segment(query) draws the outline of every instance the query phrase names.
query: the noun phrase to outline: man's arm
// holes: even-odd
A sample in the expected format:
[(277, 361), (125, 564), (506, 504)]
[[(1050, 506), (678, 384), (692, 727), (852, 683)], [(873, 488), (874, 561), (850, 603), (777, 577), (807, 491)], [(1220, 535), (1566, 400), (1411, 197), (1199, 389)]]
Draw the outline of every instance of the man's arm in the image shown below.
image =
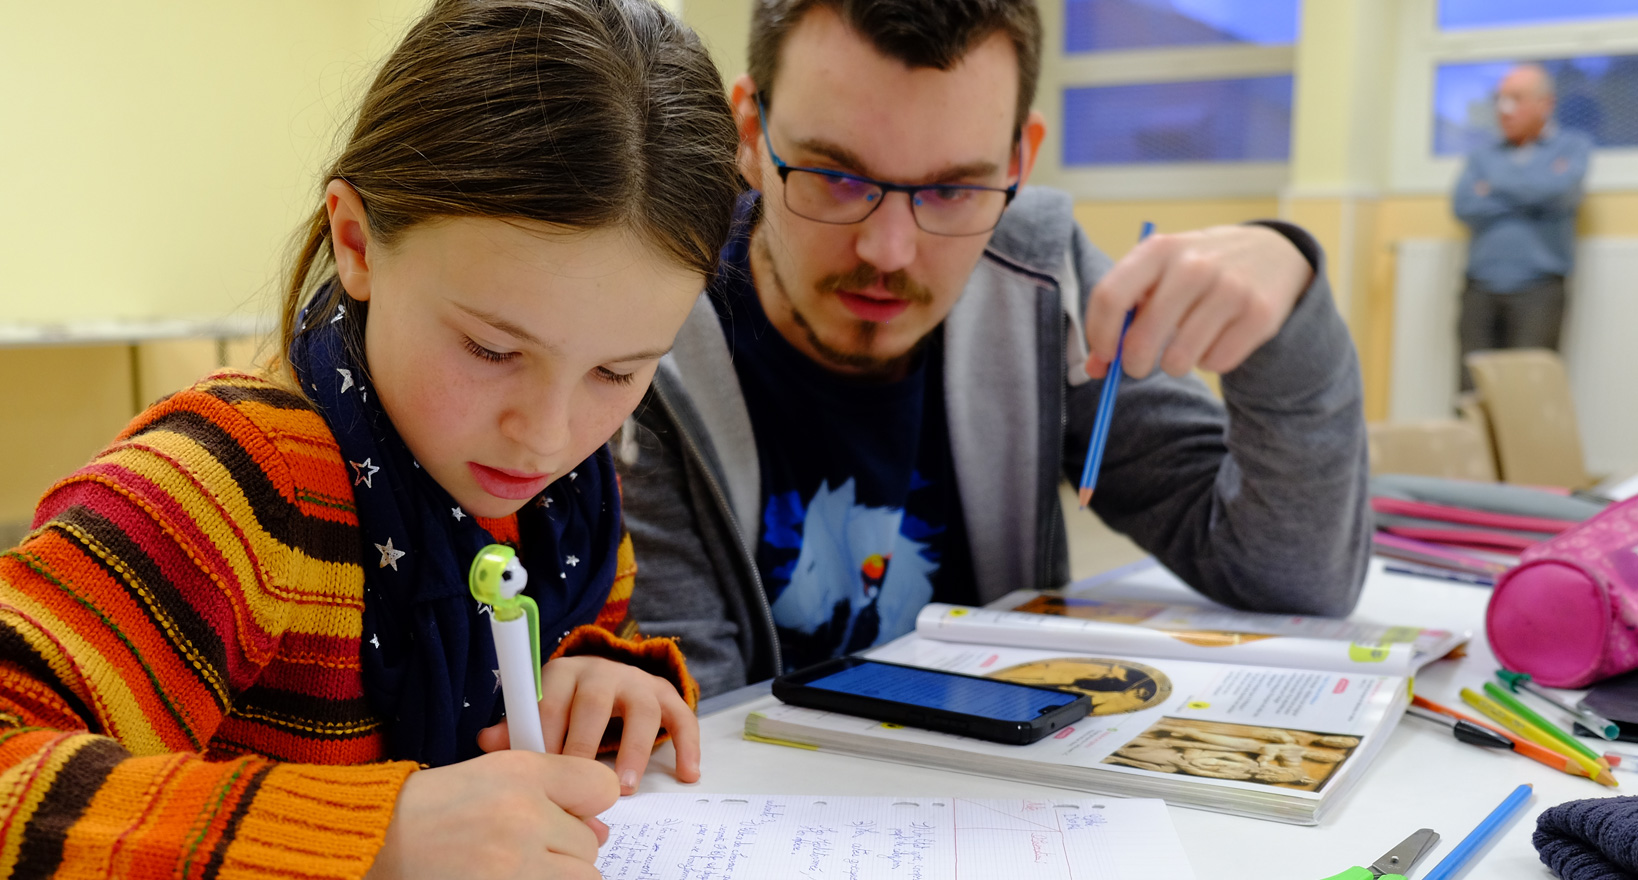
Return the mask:
[(1469, 156), (1451, 198), (1453, 211), (1459, 220), (1476, 230), (1481, 229), (1494, 220), (1508, 216), (1513, 210), (1508, 202), (1497, 196), (1490, 181), (1481, 156), (1476, 154)]
[(1586, 139), (1574, 133), (1561, 135), (1554, 145), (1561, 145), (1558, 155), (1549, 160), (1545, 168), (1534, 164), (1520, 165), (1505, 162), (1497, 163), (1490, 176), (1490, 188), (1494, 197), (1512, 208), (1540, 217), (1560, 216), (1574, 213), (1581, 202), (1589, 158), (1589, 145)]
[[(718, 533), (709, 523), (701, 523), (695, 502), (700, 487), (685, 461), (681, 434), (652, 393), (634, 419), (638, 452), (635, 462), (621, 462), (623, 517), (631, 536), (638, 566), (629, 610), (645, 635), (676, 638), (703, 698), (746, 684), (751, 638), (738, 621), (744, 620), (745, 597), (741, 597), (729, 543), (737, 537)], [(712, 532), (718, 540), (707, 542), (706, 531)]]
[[(1221, 378), (1226, 408), (1195, 377), (1175, 378), (1161, 373), (1123, 382), (1092, 507), (1111, 526), (1128, 535), (1206, 596), (1228, 605), (1259, 610), (1339, 616), (1352, 611), (1369, 557), (1370, 521), (1366, 496), (1367, 450), (1359, 366), (1350, 337), (1332, 301), (1319, 250), (1310, 237), (1293, 227), (1278, 226), (1314, 262), (1314, 278), (1277, 334)], [(1101, 382), (1091, 382), (1070, 390), (1065, 474), (1075, 480), (1083, 461)], [(1091, 246), (1081, 235), (1077, 248), (1089, 254)]]

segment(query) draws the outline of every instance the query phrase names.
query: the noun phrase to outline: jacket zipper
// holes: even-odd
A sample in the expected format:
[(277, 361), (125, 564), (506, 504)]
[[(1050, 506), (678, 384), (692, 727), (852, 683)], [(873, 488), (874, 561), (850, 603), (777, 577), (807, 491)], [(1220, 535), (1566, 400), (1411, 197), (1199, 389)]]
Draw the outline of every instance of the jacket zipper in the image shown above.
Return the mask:
[[(1062, 523), (1062, 513), (1053, 509), (1058, 504), (1057, 487), (1062, 478), (1063, 443), (1067, 434), (1067, 378), (1061, 373), (1067, 368), (1064, 362), (1066, 355), (1061, 340), (1065, 331), (1061, 308), (1053, 311), (1057, 318), (1054, 339), (1058, 341), (1057, 352), (1053, 368), (1058, 390), (1058, 429), (1051, 457), (1052, 488), (1040, 509), (1046, 525), (1046, 543), (1041, 547), (1037, 563), (1037, 588), (1063, 586), (1051, 582), (1053, 562), (1058, 545), (1058, 531)], [(1058, 291), (1060, 301), (1063, 292)]]
[[(750, 577), (753, 590), (772, 652), (774, 669), (772, 675), (777, 676), (784, 672), (781, 649), (769, 602), (753, 556), (747, 548), (730, 505), (716, 475), (702, 453), (691, 432), (682, 430), (682, 423), (663, 392), (658, 397), (664, 404), (673, 424), (678, 427), (686, 449), (705, 475), (707, 484), (734, 538), (734, 544), (741, 554)], [(748, 668), (747, 679), (752, 677)]]

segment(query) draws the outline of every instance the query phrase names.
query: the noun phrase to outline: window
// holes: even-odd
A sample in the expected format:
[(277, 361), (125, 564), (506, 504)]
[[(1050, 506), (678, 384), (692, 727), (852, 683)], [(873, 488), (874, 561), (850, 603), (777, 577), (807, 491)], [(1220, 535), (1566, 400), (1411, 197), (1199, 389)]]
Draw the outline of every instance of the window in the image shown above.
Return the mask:
[(1638, 16), (1638, 3), (1633, 0), (1553, 0), (1549, 3), (1542, 0), (1439, 0), (1438, 25), (1443, 30), (1453, 30), (1556, 23), (1590, 19)]
[(1044, 61), (1041, 110), (1048, 115), (1051, 137), (1040, 164), (1045, 179), (1084, 198), (1208, 197), (1276, 194), (1288, 179), (1294, 87), (1293, 63), (1301, 0), (1059, 0), (1041, 4), (1044, 23), (1059, 51), (1049, 51)]
[(1287, 161), (1289, 156), (1294, 77), (1280, 76), (1074, 88), (1064, 89), (1064, 141), (1063, 162), (1064, 166), (1184, 162)]
[(1296, 42), (1299, 0), (1064, 0), (1065, 52), (1075, 52), (1232, 43), (1287, 45)]
[[(1561, 127), (1586, 132), (1598, 148), (1638, 148), (1638, 55), (1592, 56), (1540, 61), (1554, 79), (1558, 94), (1556, 120)], [(1492, 95), (1497, 85), (1516, 61), (1441, 64), (1436, 71), (1434, 87), (1434, 152), (1438, 155), (1462, 155), (1497, 138)]]
[(1538, 61), (1554, 78), (1558, 97), (1556, 120), (1561, 127), (1586, 132), (1597, 145), (1586, 180), (1589, 191), (1638, 188), (1638, 0), (1401, 0), (1390, 154), (1390, 185), (1401, 192), (1447, 193), (1459, 173), (1464, 155), (1475, 146), (1495, 140), (1493, 93), (1502, 76), (1520, 61)]

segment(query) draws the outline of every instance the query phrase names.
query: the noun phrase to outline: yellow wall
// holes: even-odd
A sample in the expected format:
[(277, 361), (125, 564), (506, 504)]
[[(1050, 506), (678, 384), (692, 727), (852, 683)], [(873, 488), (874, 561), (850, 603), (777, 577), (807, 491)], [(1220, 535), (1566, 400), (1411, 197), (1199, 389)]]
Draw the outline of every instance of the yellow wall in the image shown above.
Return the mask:
[[(318, 203), (318, 175), (375, 65), (428, 0), (281, 0), (275, 4), (186, 0), (132, 4), (116, 0), (9, 4), (0, 37), (0, 249), (0, 321), (33, 323), (93, 318), (205, 317), (270, 308), (289, 236), (298, 219)], [(138, 406), (188, 383), (221, 363), (246, 366), (259, 341), (237, 340), (225, 345), (195, 340), (125, 346), (0, 349), (0, 522), (0, 535), (29, 517), (41, 490), (94, 455), (128, 422)]]
[(746, 53), (752, 4), (749, 0), (676, 0), (685, 21), (698, 32), (703, 42), (708, 48), (726, 84), (746, 70)]

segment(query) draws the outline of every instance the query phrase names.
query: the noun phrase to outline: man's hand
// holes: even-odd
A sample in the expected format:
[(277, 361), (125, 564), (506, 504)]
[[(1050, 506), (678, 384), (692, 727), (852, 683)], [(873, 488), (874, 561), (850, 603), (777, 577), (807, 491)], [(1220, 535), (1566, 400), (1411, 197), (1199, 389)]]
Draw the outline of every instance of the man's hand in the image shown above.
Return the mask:
[[(547, 753), (594, 759), (611, 717), (623, 718), (623, 729), (615, 763), (621, 794), (634, 794), (662, 726), (670, 733), (677, 758), (676, 777), (683, 782), (695, 782), (699, 779), (700, 743), (698, 720), (671, 682), (624, 663), (595, 656), (559, 657), (543, 666), (540, 708), (543, 736)], [(479, 746), (487, 752), (507, 748), (509, 741), (506, 721), (480, 732)]]
[(462, 877), (477, 880), (593, 880), (599, 876), (595, 866), (598, 847), (607, 839), (608, 828), (594, 817), (614, 804), (619, 794), (614, 774), (594, 760), (516, 751), (501, 751), (456, 764), (411, 773), (401, 788), (383, 845), (365, 880)]
[(1136, 315), (1126, 337), (1123, 359), (1124, 373), (1134, 377), (1147, 376), (1156, 366), (1177, 377), (1197, 367), (1223, 374), (1235, 368), (1279, 331), (1314, 274), (1303, 254), (1284, 235), (1262, 225), (1216, 227), (1173, 235), (1152, 235), (1117, 264), (1093, 289), (1086, 321), (1090, 355), (1085, 369), (1094, 379), (1103, 377), (1115, 354), (1126, 311), (1135, 307)]

